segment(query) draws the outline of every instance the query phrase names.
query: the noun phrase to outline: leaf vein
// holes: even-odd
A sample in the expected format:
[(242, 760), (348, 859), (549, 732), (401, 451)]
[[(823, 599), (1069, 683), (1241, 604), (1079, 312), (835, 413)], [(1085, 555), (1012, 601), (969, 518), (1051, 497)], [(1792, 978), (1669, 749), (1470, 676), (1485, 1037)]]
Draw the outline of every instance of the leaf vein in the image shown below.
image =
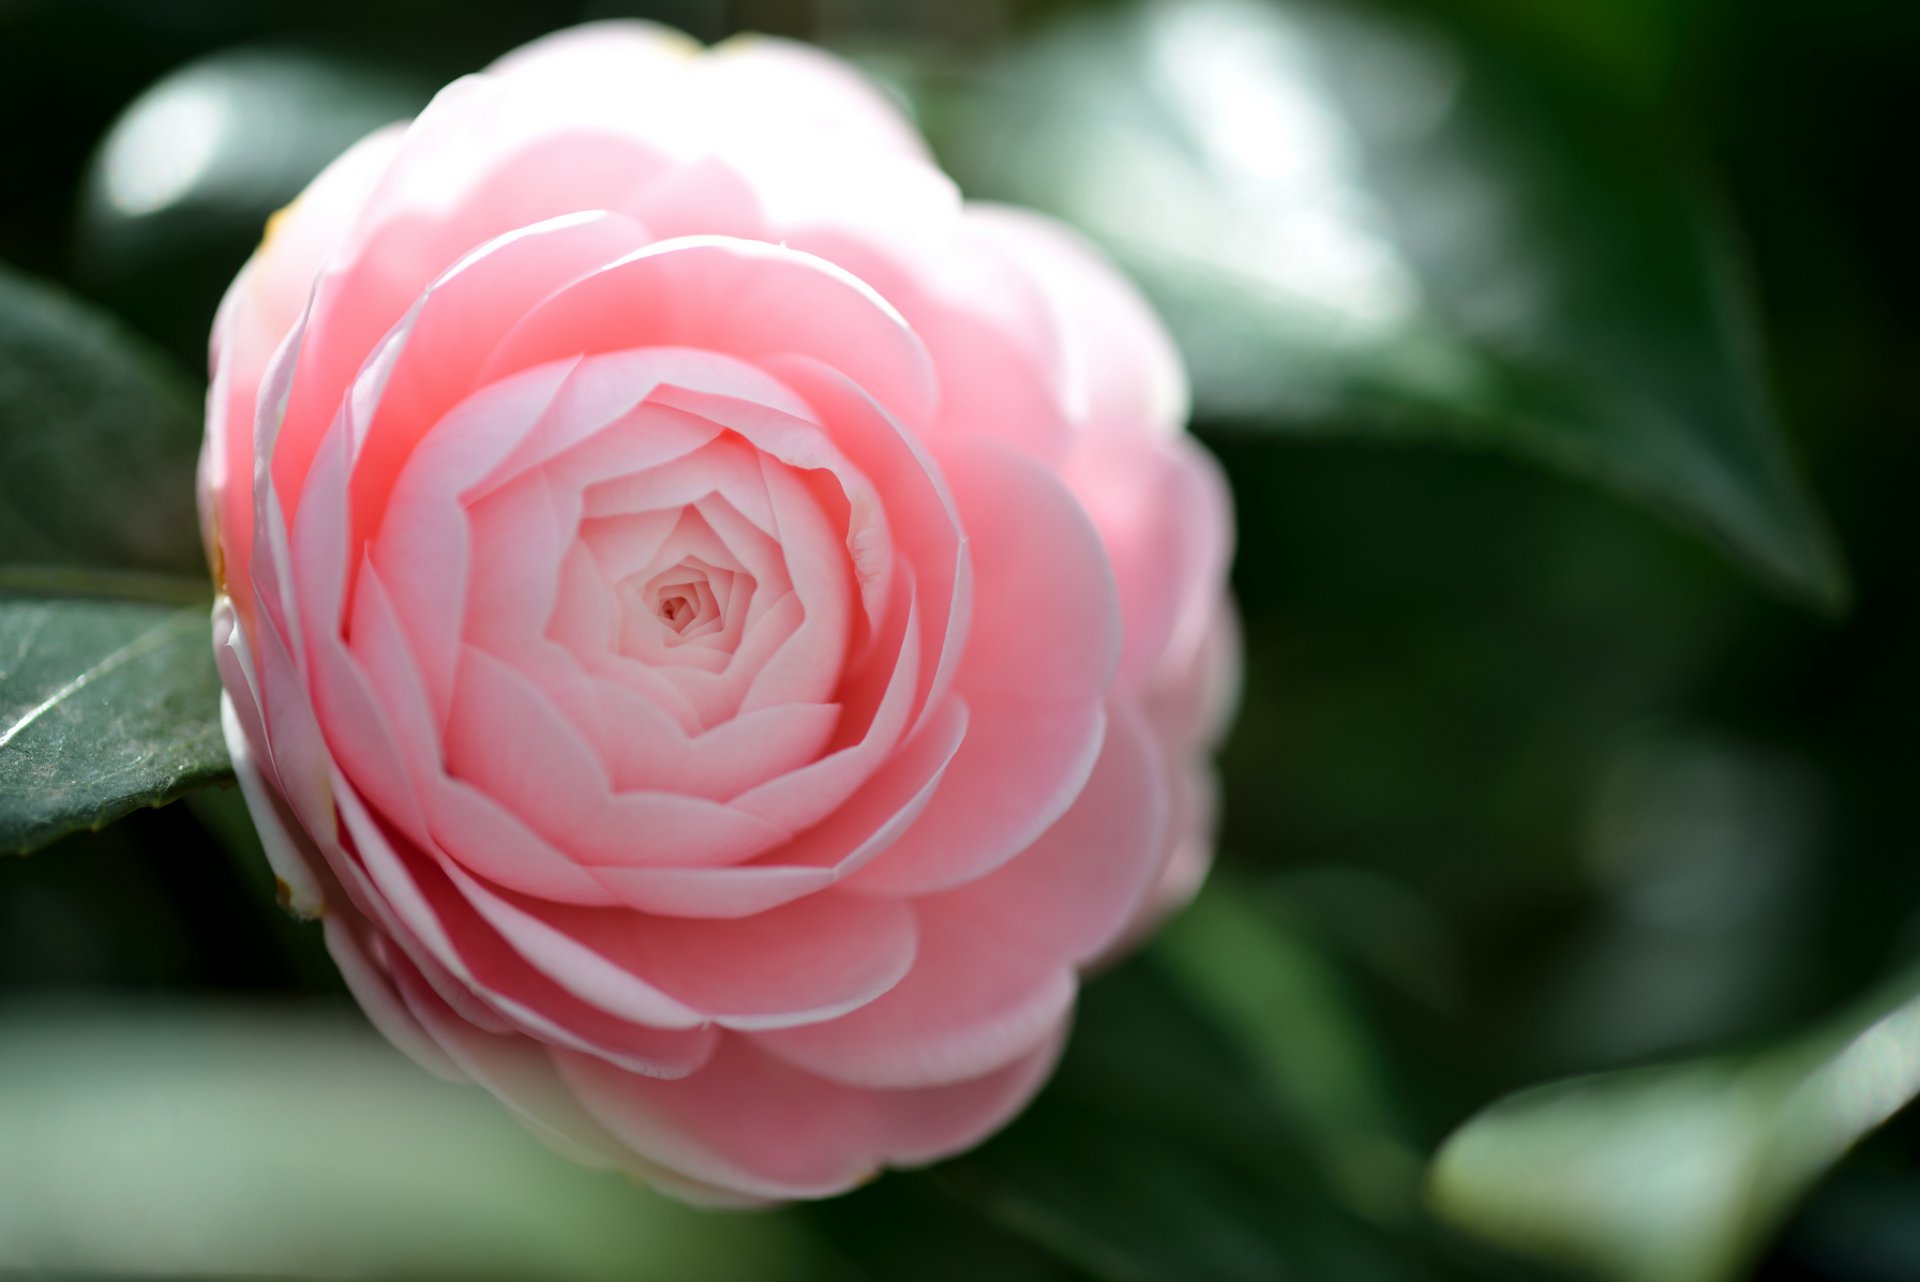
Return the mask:
[(99, 678), (152, 651), (162, 643), (174, 620), (168, 619), (158, 623), (107, 655), (56, 689), (38, 704), (27, 710), (0, 734), (0, 750), (8, 747), (15, 739), (43, 716)]

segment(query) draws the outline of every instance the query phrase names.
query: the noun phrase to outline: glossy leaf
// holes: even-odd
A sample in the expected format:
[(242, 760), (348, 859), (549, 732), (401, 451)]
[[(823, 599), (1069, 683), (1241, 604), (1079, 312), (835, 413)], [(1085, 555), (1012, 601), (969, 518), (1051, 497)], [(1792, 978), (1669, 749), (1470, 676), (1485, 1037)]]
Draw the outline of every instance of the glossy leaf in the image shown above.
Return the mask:
[(1317, 1165), (1354, 1211), (1383, 1220), (1404, 1219), (1416, 1196), (1419, 1164), (1392, 1109), (1381, 1063), (1355, 1002), (1330, 962), (1310, 940), (1287, 928), (1262, 905), (1256, 887), (1223, 878), (1166, 931), (1155, 951), (1188, 1000), (1212, 1019), (1262, 1079), (1274, 1107), (1297, 1121)]
[(1645, 130), (1623, 127), (1618, 103), (1584, 100), (1518, 60), (1493, 58), (1435, 27), (1302, 1), (1174, 0), (1081, 16), (1045, 35), (953, 110), (931, 109), (950, 160), (971, 192), (1042, 206), (1089, 230), (1137, 274), (1169, 319), (1193, 372), (1201, 415), (1287, 429), (1372, 432), (1512, 450), (1641, 497), (1703, 531), (1801, 598), (1832, 606), (1845, 594), (1839, 561), (1783, 446), (1753, 349), (1750, 317), (1710, 202)]
[[(1383, 1280), (1430, 1275), (1411, 1266), (1406, 1243), (1374, 1224), (1402, 1200), (1408, 1173), (1393, 1133), (1376, 1112), (1366, 1082), (1332, 1083), (1323, 1070), (1353, 1063), (1353, 1012), (1324, 981), (1324, 965), (1309, 944), (1234, 902), (1235, 887), (1220, 884), (1145, 957), (1089, 982), (1072, 1042), (1057, 1078), (1024, 1118), (981, 1150), (937, 1168), (931, 1177), (954, 1195), (1097, 1277), (1122, 1282), (1247, 1282), (1277, 1278)], [(1235, 961), (1274, 962), (1281, 971), (1231, 970)], [(1352, 1145), (1349, 1163), (1331, 1159), (1333, 1143)], [(1342, 1112), (1331, 1120), (1315, 1113), (1331, 1099)]]
[(195, 530), (193, 471), (200, 433), (198, 410), (166, 364), (109, 322), (52, 289), (0, 271), (0, 853), (31, 849), (77, 828), (96, 827), (139, 806), (160, 804), (226, 774), (206, 604), (211, 598)]
[(209, 323), (219, 300), (274, 212), (292, 202), (325, 165), (367, 132), (418, 113), (435, 86), (414, 76), (310, 48), (266, 45), (225, 48), (180, 66), (145, 89), (123, 110), (94, 153), (81, 195), (75, 254), (80, 278), (145, 332), (157, 336), (184, 361), (203, 362)]
[(126, 602), (27, 599), (0, 601), (0, 853), (29, 850), (76, 829), (99, 826), (137, 807), (163, 804), (186, 791), (227, 777), (229, 765), (218, 719), (219, 686), (213, 663), (207, 609)]
[(1467, 1123), (1440, 1151), (1431, 1173), (1431, 1199), (1439, 1215), (1492, 1242), (1615, 1282), (1731, 1282), (1763, 1246), (1797, 1200), (1859, 1140), (1920, 1094), (1920, 973), (1864, 1011), (1800, 1041), (1752, 1057), (1702, 1060), (1616, 1072), (1540, 1087), (1505, 1100)]
[(183, 575), (195, 580), (207, 596), (194, 507), (194, 470), (200, 436), (201, 410), (181, 379), (158, 357), (103, 317), (53, 289), (0, 268), (0, 590), (72, 590), (88, 581), (74, 570)]

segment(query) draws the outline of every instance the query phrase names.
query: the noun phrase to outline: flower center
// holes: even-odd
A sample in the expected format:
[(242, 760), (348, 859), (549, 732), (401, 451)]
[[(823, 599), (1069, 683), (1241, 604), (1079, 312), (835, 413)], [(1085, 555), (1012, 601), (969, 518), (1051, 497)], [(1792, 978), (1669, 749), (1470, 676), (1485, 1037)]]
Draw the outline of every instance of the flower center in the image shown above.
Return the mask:
[(698, 607), (683, 595), (674, 595), (663, 600), (656, 609), (659, 616), (675, 633), (682, 633), (690, 621), (697, 616)]
[(699, 557), (687, 555), (664, 569), (630, 575), (615, 586), (621, 623), (619, 649), (630, 656), (663, 655), (689, 643), (698, 642), (718, 656), (730, 652), (737, 639), (739, 616), (746, 608), (753, 580), (740, 572), (721, 568)]

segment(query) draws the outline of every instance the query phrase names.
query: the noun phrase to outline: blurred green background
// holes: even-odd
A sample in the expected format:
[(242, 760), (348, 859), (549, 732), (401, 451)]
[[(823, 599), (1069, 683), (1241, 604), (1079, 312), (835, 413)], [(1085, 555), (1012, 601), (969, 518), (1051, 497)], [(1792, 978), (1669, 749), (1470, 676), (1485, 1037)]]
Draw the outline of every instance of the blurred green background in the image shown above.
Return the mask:
[[(1286, 0), (536, 3), (531, 0), (0, 0), (0, 663), (0, 713), (31, 707), (50, 562), (83, 566), (103, 596), (192, 604), (191, 453), (211, 310), (270, 214), (344, 144), (525, 39), (584, 18), (649, 15), (711, 40), (744, 28), (808, 37), (853, 55), (904, 98), (969, 193), (1034, 203), (1082, 225), (1134, 272), (1170, 320), (1195, 374), (1198, 431), (1224, 460), (1240, 506), (1236, 586), (1247, 626), (1246, 700), (1225, 754), (1222, 859), (1203, 900), (1143, 954), (1090, 984), (1066, 1066), (1030, 1114), (976, 1154), (821, 1205), (744, 1218), (693, 1214), (546, 1156), (475, 1093), (438, 1086), (364, 1033), (310, 928), (281, 916), (234, 791), (218, 787), (0, 862), (0, 1276), (1109, 1279), (1119, 1282), (1589, 1278), (1628, 1282), (1920, 1279), (1920, 1123), (1899, 1111), (1920, 1086), (1920, 814), (1915, 375), (1920, 372), (1920, 204), (1914, 196), (1920, 8), (1890, 0)], [(78, 821), (33, 813), (70, 746), (0, 738), (0, 806), (20, 847)], [(203, 674), (166, 668), (174, 774), (122, 791), (148, 800), (219, 773), (218, 757), (184, 747)], [(90, 515), (82, 479), (111, 464), (157, 510)], [(82, 797), (63, 813), (104, 820), (116, 808)]]

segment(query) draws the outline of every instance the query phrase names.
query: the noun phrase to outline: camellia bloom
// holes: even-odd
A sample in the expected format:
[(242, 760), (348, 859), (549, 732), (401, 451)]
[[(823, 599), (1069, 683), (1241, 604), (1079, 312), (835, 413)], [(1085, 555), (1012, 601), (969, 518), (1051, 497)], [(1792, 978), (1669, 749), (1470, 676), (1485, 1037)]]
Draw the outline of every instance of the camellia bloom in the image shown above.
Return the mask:
[(556, 1147), (699, 1202), (750, 1203), (834, 1194), (889, 1164), (921, 1163), (973, 1144), (1019, 1110), (1049, 1072), (1067, 1029), (1078, 973), (1193, 891), (1209, 858), (1211, 743), (1230, 695), (1236, 639), (1223, 584), (1232, 531), (1221, 478), (1186, 434), (1184, 374), (1163, 331), (1135, 293), (1075, 235), (1032, 214), (962, 202), (895, 109), (845, 66), (801, 46), (750, 39), (708, 53), (657, 27), (585, 27), (543, 40), (444, 90), (414, 123), (373, 134), (341, 157), (280, 217), (232, 287), (216, 320), (201, 501), (221, 595), (213, 623), (234, 764), (292, 907), (319, 916), (342, 973), (385, 1035), (436, 1072), (485, 1086)]

